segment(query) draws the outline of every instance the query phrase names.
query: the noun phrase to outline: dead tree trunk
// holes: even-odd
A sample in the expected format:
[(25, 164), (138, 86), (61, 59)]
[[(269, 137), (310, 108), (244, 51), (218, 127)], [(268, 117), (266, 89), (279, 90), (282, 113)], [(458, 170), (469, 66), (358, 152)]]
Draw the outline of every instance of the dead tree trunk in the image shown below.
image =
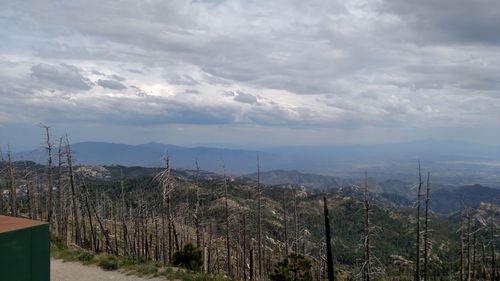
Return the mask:
[(247, 248), (246, 229), (246, 216), (247, 215), (243, 214), (243, 227), (243, 245), (242, 249), (243, 253), (242, 252), (243, 258), (243, 265), (242, 269), (243, 273), (243, 280), (247, 281), (246, 266), (246, 256)]
[(180, 248), (178, 236), (175, 224), (173, 220), (174, 219), (171, 219), (172, 231), (175, 244), (175, 250), (178, 251), (180, 250)]
[(249, 265), (250, 279), (251, 281), (255, 280), (255, 276), (254, 261), (254, 254), (253, 245), (252, 248), (250, 250), (250, 258)]
[(370, 228), (370, 203), (368, 197), (368, 184), (367, 173), (365, 170), (365, 175), (364, 198), (364, 254), (363, 277), (363, 281), (371, 281), (371, 254), (370, 235), (371, 237)]
[(98, 249), (97, 250), (96, 234), (94, 228), (92, 219), (92, 215), (90, 205), (89, 191), (85, 188), (84, 193), (85, 193), (84, 200), (85, 208), (87, 212), (87, 216), (89, 217), (90, 235), (90, 246), (91, 244), (93, 250), (97, 253)]
[(463, 213), (463, 208), (460, 213), (460, 255), (459, 274), (460, 274), (459, 279), (461, 281), (463, 281), (464, 275), (464, 236)]
[(491, 216), (490, 221), (491, 249), (491, 272), (490, 277), (491, 275), (491, 281), (498, 281), (497, 271), (498, 271), (496, 264), (496, 260), (495, 239), (495, 225), (493, 220), (493, 216)]
[(200, 213), (200, 208), (199, 187), (199, 175), (200, 171), (197, 159), (195, 162), (196, 166), (195, 188), (195, 193), (196, 199), (194, 217), (195, 226), (196, 238), (196, 244), (197, 248), (201, 249), (202, 245), (201, 241), (200, 226), (200, 220), (201, 222)]
[[(100, 228), (104, 235), (106, 245), (106, 249), (107, 253), (109, 251), (116, 255), (118, 254), (113, 252), (115, 251), (114, 250), (111, 245), (111, 240), (109, 236), (109, 232), (105, 227), (96, 209), (95, 205), (91, 202), (90, 201), (90, 205), (98, 222)], [(85, 192), (88, 198), (88, 190), (87, 186), (84, 181), (83, 185)]]
[(476, 251), (477, 249), (476, 232), (474, 232), (473, 237), (472, 248), (473, 246), (472, 255), (472, 280), (477, 280), (476, 277)]
[[(33, 219), (32, 204), (33, 199), (32, 198), (33, 194), (32, 187), (32, 183), (29, 176), (28, 164), (29, 163), (25, 162), (25, 175), (26, 189), (27, 205), (28, 217), (29, 219)], [(0, 196), (2, 196), (1, 193)], [(1, 210), (0, 212), (1, 214)]]
[(297, 193), (295, 189), (293, 190), (293, 194), (294, 212), (294, 251), (297, 255), (299, 252), (299, 233), (298, 220), (297, 201)]
[(481, 277), (485, 280), (487, 280), (488, 274), (486, 258), (486, 254), (485, 243), (484, 236), (481, 242)]
[(467, 281), (471, 281), (472, 276), (471, 274), (472, 270), (471, 255), (471, 218), (469, 210), (467, 212), (467, 257)]
[(64, 200), (63, 197), (63, 151), (62, 147), (63, 143), (63, 138), (60, 138), (59, 142), (58, 155), (58, 167), (57, 190), (57, 208), (56, 212), (57, 228), (57, 233), (60, 238), (64, 237), (63, 236), (63, 223), (65, 220), (65, 215), (63, 214), (64, 210), (63, 205)]
[[(4, 186), (0, 185), (0, 215), (3, 215), (4, 213), (4, 205), (3, 187)], [(0, 148), (0, 161), (2, 164), (5, 160), (4, 159), (3, 153), (1, 147)]]
[(46, 136), (46, 140), (47, 160), (47, 185), (48, 193), (46, 206), (47, 218), (47, 222), (49, 222), (49, 224), (52, 224), (53, 204), (53, 190), (52, 167), (52, 144), (50, 138), (50, 133), (49, 129), (50, 127), (43, 125), (41, 125), (43, 129), (45, 129)]
[(258, 248), (258, 273), (259, 279), (263, 279), (262, 272), (262, 228), (261, 207), (261, 195), (262, 195), (260, 183), (260, 164), (259, 157), (257, 154), (257, 212), (258, 234), (257, 232)]
[(333, 281), (335, 280), (334, 269), (333, 260), (332, 249), (331, 240), (330, 221), (328, 209), (328, 205), (327, 201), (326, 196), (323, 196), (324, 208), (324, 215), (325, 233), (326, 251), (327, 261), (328, 281)]
[(126, 221), (126, 212), (125, 195), (124, 191), (125, 187), (122, 170), (120, 170), (121, 176), (120, 182), (121, 192), (121, 209), (122, 231), (123, 239), (122, 237), (123, 242), (123, 246), (124, 256), (128, 256), (129, 252), (128, 251), (128, 231)]
[(229, 216), (228, 197), (228, 193), (227, 180), (225, 168), (223, 165), (224, 173), (224, 179), (223, 183), (224, 187), (225, 209), (225, 214), (226, 234), (226, 241), (227, 261), (227, 272), (229, 277), (231, 277), (232, 276), (231, 271), (231, 257), (230, 240), (230, 236), (229, 231), (230, 233), (229, 224)]
[(421, 198), (422, 178), (421, 174), (421, 170), (420, 161), (418, 161), (419, 182), (418, 186), (417, 201), (417, 207), (416, 228), (416, 243), (415, 256), (416, 254), (415, 263), (415, 281), (420, 281), (420, 218)]
[(15, 182), (14, 170), (15, 170), (12, 160), (10, 144), (8, 147), (8, 180), (7, 184), (9, 189), (10, 201), (10, 212), (11, 216), (18, 216), (16, 191)]
[(427, 182), (426, 195), (425, 204), (426, 208), (425, 211), (424, 232), (424, 281), (428, 281), (429, 279), (428, 265), (429, 253), (429, 240), (428, 242), (429, 231), (428, 227), (429, 221), (429, 216), (430, 188), (430, 172), (428, 172), (427, 177)]
[(77, 193), (74, 177), (73, 167), (72, 162), (72, 154), (69, 142), (67, 135), (66, 136), (66, 152), (68, 169), (70, 184), (73, 215), (73, 221), (75, 240), (75, 244), (81, 245), (81, 237), (79, 220), (78, 216)]
[(284, 248), (285, 246), (284, 253), (284, 258), (286, 259), (288, 256), (288, 248), (289, 250), (288, 242), (287, 223), (287, 218), (286, 199), (286, 189), (283, 189), (283, 198), (282, 202), (283, 214), (284, 232), (284, 238), (283, 236), (284, 242)]

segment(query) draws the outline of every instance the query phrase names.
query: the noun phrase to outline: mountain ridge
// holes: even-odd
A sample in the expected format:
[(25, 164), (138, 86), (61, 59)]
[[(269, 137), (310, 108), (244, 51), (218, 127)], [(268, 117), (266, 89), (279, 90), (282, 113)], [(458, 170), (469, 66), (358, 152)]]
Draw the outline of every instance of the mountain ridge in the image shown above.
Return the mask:
[[(301, 172), (346, 178), (357, 178), (367, 170), (370, 176), (379, 180), (390, 179), (406, 181), (415, 177), (418, 158), (422, 160), (423, 168), (432, 172), (434, 182), (442, 184), (459, 185), (481, 184), (494, 187), (500, 187), (500, 175), (496, 172), (500, 166), (500, 153), (497, 153), (497, 146), (489, 146), (473, 145), (459, 154), (461, 143), (452, 143), (448, 149), (445, 142), (434, 143), (429, 141), (409, 143), (372, 145), (320, 146), (304, 146), (268, 148), (259, 150), (200, 146), (191, 147), (153, 142), (136, 145), (91, 141), (72, 144), (75, 162), (79, 164), (98, 165), (113, 165), (159, 167), (163, 166), (164, 156), (168, 153), (174, 168), (194, 169), (196, 159), (201, 169), (221, 173), (224, 166), (228, 173), (243, 175), (257, 171), (257, 154), (260, 159), (261, 171), (278, 170), (296, 170)], [(15, 160), (30, 160), (39, 163), (46, 163), (46, 151), (42, 148), (13, 154)], [(58, 148), (54, 145), (54, 152)]]

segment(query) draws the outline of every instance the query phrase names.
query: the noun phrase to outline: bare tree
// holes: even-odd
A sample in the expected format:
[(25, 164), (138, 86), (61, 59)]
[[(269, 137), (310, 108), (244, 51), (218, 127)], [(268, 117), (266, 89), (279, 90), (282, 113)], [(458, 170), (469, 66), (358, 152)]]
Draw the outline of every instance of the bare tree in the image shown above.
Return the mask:
[(491, 272), (490, 277), (491, 275), (491, 281), (497, 281), (500, 279), (498, 275), (497, 274), (498, 269), (496, 265), (496, 259), (495, 240), (496, 242), (495, 238), (495, 224), (493, 218), (493, 216), (491, 216), (490, 221), (490, 232), (491, 238), (490, 236), (491, 242)]
[(226, 241), (227, 261), (227, 270), (228, 276), (232, 276), (231, 269), (231, 255), (230, 242), (230, 238), (229, 231), (230, 233), (229, 224), (229, 218), (228, 197), (228, 188), (227, 183), (226, 170), (224, 164), (223, 165), (223, 178), (224, 176), (223, 183), (224, 189), (225, 209), (225, 214), (226, 234)]
[(107, 252), (111, 252), (116, 255), (118, 254), (114, 252), (113, 248), (111, 245), (111, 240), (109, 234), (109, 232), (104, 225), (102, 220), (99, 214), (96, 209), (95, 204), (92, 203), (89, 199), (89, 193), (88, 188), (84, 180), (83, 179), (83, 184), (85, 196), (90, 203), (91, 204), (89, 204), (98, 222), (100, 228), (104, 235), (106, 246), (106, 250)]
[(297, 193), (296, 189), (293, 189), (293, 194), (294, 214), (294, 251), (297, 255), (299, 251), (298, 245), (299, 243), (299, 224), (298, 219), (297, 200)]
[(63, 233), (63, 224), (65, 220), (65, 212), (63, 206), (64, 206), (65, 198), (63, 198), (64, 194), (63, 185), (63, 166), (64, 160), (63, 142), (63, 138), (59, 138), (58, 157), (58, 166), (57, 189), (57, 208), (56, 212), (57, 226), (57, 232), (59, 237), (62, 237)]
[(10, 144), (8, 147), (8, 164), (7, 168), (8, 174), (8, 179), (7, 183), (9, 191), (10, 199), (10, 214), (13, 216), (18, 216), (17, 204), (17, 200), (15, 182), (15, 169), (14, 164), (12, 161), (12, 154)]
[(459, 280), (462, 281), (463, 281), (464, 275), (464, 227), (463, 223), (464, 219), (464, 212), (463, 207), (461, 207), (460, 216), (460, 255), (459, 274)]
[(420, 219), (421, 197), (421, 189), (423, 184), (422, 181), (421, 171), (420, 160), (418, 162), (419, 184), (418, 182), (417, 204), (416, 230), (416, 245), (415, 256), (416, 254), (415, 263), (415, 281), (420, 281)]
[[(4, 211), (4, 200), (3, 189), (3, 185), (0, 185), (0, 215), (3, 215)], [(0, 163), (2, 163), (3, 164), (4, 160), (5, 161), (2, 149), (1, 148), (0, 146)], [(3, 176), (5, 171), (3, 170), (1, 172)]]
[(26, 193), (27, 205), (28, 217), (29, 219), (33, 219), (33, 210), (32, 206), (33, 202), (33, 198), (32, 182), (30, 178), (30, 173), (28, 168), (28, 164), (25, 160), (25, 170), (24, 174), (25, 174), (24, 178), (26, 187)]
[[(171, 259), (172, 252), (172, 241), (171, 237), (172, 227), (172, 221), (170, 207), (170, 195), (173, 190), (171, 175), (170, 159), (168, 155), (164, 158), (165, 164), (165, 168), (159, 173), (155, 176), (155, 180), (159, 183), (162, 200), (162, 229), (163, 245), (162, 249), (163, 255), (163, 261), (165, 265)], [(167, 252), (167, 244), (166, 237), (168, 234), (168, 255)], [(168, 229), (165, 228), (166, 224)]]
[(79, 221), (78, 212), (77, 197), (78, 197), (73, 168), (72, 159), (72, 153), (68, 137), (66, 134), (66, 153), (69, 177), (71, 192), (72, 209), (73, 229), (74, 227), (75, 244), (81, 245), (82, 241), (81, 240), (80, 225)]
[(259, 279), (262, 279), (263, 275), (262, 268), (262, 257), (263, 259), (262, 252), (262, 228), (261, 207), (261, 197), (262, 193), (260, 183), (260, 164), (259, 155), (257, 155), (257, 215), (258, 231), (257, 235), (258, 245), (258, 273)]
[(364, 196), (364, 253), (363, 276), (363, 281), (370, 281), (371, 279), (372, 264), (371, 257), (371, 247), (370, 240), (371, 236), (370, 229), (371, 228), (370, 223), (370, 204), (368, 196), (368, 182), (367, 173), (365, 170)]
[(429, 243), (428, 239), (429, 233), (429, 216), (430, 188), (430, 172), (428, 172), (427, 177), (427, 182), (426, 195), (425, 204), (426, 208), (425, 211), (424, 232), (424, 281), (428, 281), (429, 279), (428, 265), (429, 253)]
[(242, 258), (243, 262), (242, 265), (243, 276), (243, 280), (247, 280), (246, 262), (247, 250), (247, 245), (246, 228), (247, 230), (246, 221), (246, 216), (245, 212), (242, 216), (242, 226), (243, 230), (242, 253)]
[(284, 233), (284, 237), (283, 237), (285, 249), (284, 250), (284, 258), (287, 258), (288, 256), (288, 248), (289, 250), (288, 241), (287, 222), (287, 218), (286, 199), (286, 190), (284, 187), (283, 192), (282, 205), (283, 211), (283, 215)]
[(196, 167), (195, 184), (196, 201), (195, 206), (194, 218), (196, 235), (196, 246), (201, 249), (201, 242), (200, 223), (201, 219), (200, 214), (200, 207), (199, 186), (199, 177), (200, 171), (198, 163), (198, 161), (196, 158), (195, 163)]
[(47, 188), (48, 192), (46, 208), (47, 216), (47, 223), (48, 221), (51, 225), (52, 224), (53, 202), (53, 189), (52, 166), (52, 144), (50, 138), (50, 127), (41, 123), (38, 125), (43, 129), (45, 130), (46, 137), (45, 142), (45, 146), (47, 153)]
[(129, 252), (128, 251), (128, 231), (126, 221), (126, 212), (125, 195), (124, 188), (125, 190), (125, 185), (123, 176), (123, 172), (120, 168), (120, 172), (121, 178), (120, 177), (121, 197), (121, 218), (122, 222), (123, 248), (124, 256), (128, 256)]
[(96, 253), (98, 252), (97, 241), (97, 235), (95, 231), (94, 232), (94, 227), (92, 219), (92, 214), (90, 205), (91, 205), (89, 192), (85, 184), (84, 185), (84, 194), (83, 199), (88, 218), (89, 218), (90, 236), (90, 246), (91, 244), (93, 249)]
[(472, 270), (471, 253), (471, 217), (470, 212), (467, 208), (467, 213), (466, 217), (467, 221), (467, 232), (466, 236), (467, 242), (467, 281), (471, 281), (472, 276), (471, 274)]
[(327, 258), (327, 262), (328, 280), (330, 281), (334, 281), (335, 279), (333, 260), (332, 249), (331, 240), (330, 221), (328, 209), (328, 205), (326, 196), (323, 196), (324, 208), (324, 216), (325, 232), (326, 254)]

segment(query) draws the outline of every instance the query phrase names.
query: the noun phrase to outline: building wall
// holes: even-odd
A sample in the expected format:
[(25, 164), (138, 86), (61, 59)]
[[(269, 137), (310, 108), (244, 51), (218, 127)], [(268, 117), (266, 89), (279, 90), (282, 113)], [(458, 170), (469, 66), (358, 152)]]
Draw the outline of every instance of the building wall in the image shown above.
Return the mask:
[(0, 281), (50, 281), (50, 245), (49, 226), (45, 224), (8, 232), (0, 233)]

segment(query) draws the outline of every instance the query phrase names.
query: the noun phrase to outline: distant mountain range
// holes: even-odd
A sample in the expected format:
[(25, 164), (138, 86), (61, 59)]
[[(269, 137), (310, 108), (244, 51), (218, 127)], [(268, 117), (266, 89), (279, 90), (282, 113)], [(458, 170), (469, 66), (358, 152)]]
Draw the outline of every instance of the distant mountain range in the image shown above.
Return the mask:
[[(500, 187), (500, 146), (481, 145), (457, 142), (423, 141), (406, 143), (370, 145), (316, 146), (302, 146), (269, 148), (257, 150), (234, 149), (207, 147), (188, 147), (150, 142), (146, 144), (134, 145), (100, 142), (80, 142), (72, 145), (75, 162), (80, 164), (158, 167), (163, 165), (163, 157), (168, 154), (175, 168), (194, 169), (196, 159), (202, 170), (221, 173), (224, 165), (229, 173), (242, 175), (255, 172), (257, 168), (257, 155), (259, 155), (261, 171), (280, 170), (288, 171), (295, 170), (303, 173), (300, 177), (302, 181), (318, 181), (316, 185), (325, 187), (335, 182), (335, 178), (308, 178), (308, 173), (334, 176), (340, 178), (360, 178), (367, 169), (370, 178), (375, 178), (380, 181), (388, 179), (415, 182), (417, 174), (417, 160), (421, 159), (424, 172), (431, 171), (433, 183), (456, 185), (469, 185), (477, 183), (494, 187)], [(47, 162), (44, 148), (14, 154), (15, 160), (29, 160), (41, 163)], [(279, 180), (283, 175), (275, 174)]]

